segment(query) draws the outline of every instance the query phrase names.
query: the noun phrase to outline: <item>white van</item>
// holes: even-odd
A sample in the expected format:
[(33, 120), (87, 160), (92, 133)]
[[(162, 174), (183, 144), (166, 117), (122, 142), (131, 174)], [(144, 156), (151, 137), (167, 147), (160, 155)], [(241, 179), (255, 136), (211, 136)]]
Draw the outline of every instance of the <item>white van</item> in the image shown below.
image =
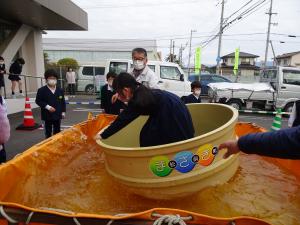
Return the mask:
[[(154, 61), (148, 61), (147, 65), (148, 65), (150, 69), (154, 71), (157, 76), (159, 80), (158, 84), (160, 89), (169, 91), (179, 96), (179, 97), (188, 95), (191, 93), (190, 80), (189, 82), (186, 74), (185, 74), (178, 64), (168, 62)], [(105, 72), (112, 71), (116, 72), (118, 74), (123, 71), (130, 72), (133, 66), (132, 60), (108, 60), (106, 64), (106, 68)]]
[(104, 85), (106, 81), (105, 74), (105, 69), (106, 61), (102, 63), (83, 65), (81, 65), (78, 70), (77, 81), (77, 91), (82, 92), (84, 92), (88, 94), (92, 94), (95, 92), (100, 91), (100, 86)]

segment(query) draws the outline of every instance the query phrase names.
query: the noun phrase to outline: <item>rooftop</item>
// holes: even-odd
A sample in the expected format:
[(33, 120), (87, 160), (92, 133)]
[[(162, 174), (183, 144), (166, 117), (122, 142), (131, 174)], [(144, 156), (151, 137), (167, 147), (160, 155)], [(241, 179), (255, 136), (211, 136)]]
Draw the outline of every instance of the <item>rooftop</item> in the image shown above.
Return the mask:
[(43, 30), (88, 30), (88, 24), (87, 13), (75, 4), (70, 0), (6, 0), (1, 2), (0, 13), (0, 20), (2, 19), (9, 22), (17, 24), (24, 24)]
[[(239, 55), (240, 58), (257, 58), (260, 56), (252, 54), (244, 52), (240, 52)], [(228, 54), (221, 57), (222, 59), (225, 58), (234, 58), (235, 56), (235, 52)]]
[(287, 53), (280, 55), (276, 56), (276, 59), (285, 58), (291, 57), (297, 54), (300, 54), (300, 51), (298, 51), (294, 52)]

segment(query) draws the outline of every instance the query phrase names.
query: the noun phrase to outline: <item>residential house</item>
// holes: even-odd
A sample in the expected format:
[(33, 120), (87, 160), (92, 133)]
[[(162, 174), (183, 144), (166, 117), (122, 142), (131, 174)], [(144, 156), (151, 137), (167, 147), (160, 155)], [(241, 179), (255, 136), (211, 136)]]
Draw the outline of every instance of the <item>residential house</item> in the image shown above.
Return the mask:
[(300, 51), (295, 52), (287, 53), (277, 56), (276, 59), (279, 66), (286, 66), (299, 67), (300, 69)]
[[(252, 78), (257, 74), (259, 73), (260, 68), (256, 66), (256, 60), (259, 56), (252, 54), (243, 52), (239, 52), (239, 63), (238, 72), (241, 77), (245, 77)], [(222, 61), (221, 66), (221, 71), (223, 75), (229, 75), (233, 74), (233, 72), (235, 61), (235, 52), (228, 54), (221, 57)]]

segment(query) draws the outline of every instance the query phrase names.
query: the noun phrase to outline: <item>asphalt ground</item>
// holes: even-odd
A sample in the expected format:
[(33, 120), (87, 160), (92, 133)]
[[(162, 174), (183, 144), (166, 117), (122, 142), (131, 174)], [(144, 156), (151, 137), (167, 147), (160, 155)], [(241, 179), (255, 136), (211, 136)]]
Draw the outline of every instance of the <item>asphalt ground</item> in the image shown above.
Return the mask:
[[(43, 140), (44, 140), (44, 130), (40, 128), (33, 131), (22, 131), (14, 129), (18, 126), (23, 123), (23, 112), (18, 113), (14, 114), (8, 116), (11, 126), (11, 135), (10, 140), (6, 143), (6, 147), (7, 155), (8, 160), (12, 158), (16, 155), (23, 152), (27, 149)], [(66, 119), (62, 120), (62, 129), (67, 129), (71, 126), (86, 120), (89, 111), (96, 115), (100, 113), (100, 105), (67, 105)], [(272, 115), (254, 114), (244, 113), (240, 113), (239, 117), (239, 121), (246, 122), (250, 122), (269, 129), (272, 124), (274, 116)], [(86, 101), (98, 101), (95, 96), (79, 96), (79, 97), (68, 99), (73, 102), (74, 101), (79, 102)], [(34, 118), (37, 123), (42, 124), (42, 122), (40, 119), (40, 108), (31, 110), (33, 111)], [(287, 118), (282, 118), (282, 127), (287, 129)]]

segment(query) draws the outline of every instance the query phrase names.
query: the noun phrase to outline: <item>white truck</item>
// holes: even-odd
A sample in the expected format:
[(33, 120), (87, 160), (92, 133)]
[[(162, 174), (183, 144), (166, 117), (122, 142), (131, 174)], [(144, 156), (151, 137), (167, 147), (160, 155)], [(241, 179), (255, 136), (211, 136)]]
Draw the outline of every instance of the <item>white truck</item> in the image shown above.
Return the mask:
[[(79, 68), (78, 73), (78, 91), (84, 91), (90, 94), (94, 92), (99, 91), (101, 86), (105, 84), (106, 80), (105, 75), (110, 71), (115, 71), (117, 74), (123, 71), (129, 72), (133, 68), (132, 60), (125, 60), (111, 59), (105, 61), (92, 64), (88, 65), (84, 65)], [(188, 95), (191, 93), (190, 81), (188, 81), (188, 77), (183, 71), (178, 64), (168, 62), (154, 61), (149, 61), (148, 66), (154, 71), (157, 76), (159, 80), (158, 84), (160, 89), (169, 91), (179, 96), (180, 97)]]
[(278, 67), (269, 68), (262, 71), (260, 75), (260, 83), (245, 84), (239, 83), (213, 83), (208, 85), (209, 87), (208, 94), (211, 101), (230, 105), (237, 109), (241, 109), (244, 107), (251, 109), (255, 108), (260, 109), (269, 110), (277, 108), (282, 108), (286, 112), (291, 112), (294, 102), (300, 98), (300, 69), (293, 67), (282, 67), (278, 66)]

